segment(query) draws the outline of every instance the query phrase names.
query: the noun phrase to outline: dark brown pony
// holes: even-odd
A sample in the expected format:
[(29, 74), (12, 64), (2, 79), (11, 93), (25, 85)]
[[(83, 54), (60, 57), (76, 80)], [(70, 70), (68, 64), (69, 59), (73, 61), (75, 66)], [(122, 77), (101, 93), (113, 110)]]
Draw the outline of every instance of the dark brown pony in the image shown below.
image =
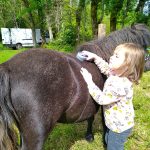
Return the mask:
[[(73, 123), (83, 121), (93, 117), (98, 109), (98, 105), (94, 102), (89, 94), (87, 87), (80, 73), (81, 66), (87, 68), (92, 74), (95, 83), (102, 89), (105, 81), (105, 77), (99, 71), (94, 63), (82, 62), (76, 59), (75, 55), (71, 55), (44, 49), (35, 49), (26, 51), (15, 56), (8, 61), (0, 65), (0, 150), (12, 150), (16, 149), (27, 150), (42, 150), (42, 146), (48, 135), (57, 122), (66, 123)], [(132, 42), (140, 44), (144, 47), (150, 45), (150, 33), (146, 26), (142, 25), (137, 25), (132, 27), (117, 31), (102, 39), (85, 44), (79, 47), (78, 51), (87, 50), (91, 51), (102, 57), (108, 61), (108, 60), (114, 49), (119, 43)], [(20, 133), (20, 149), (15, 145), (14, 126), (15, 124)], [(88, 135), (91, 131), (91, 120), (88, 130)]]

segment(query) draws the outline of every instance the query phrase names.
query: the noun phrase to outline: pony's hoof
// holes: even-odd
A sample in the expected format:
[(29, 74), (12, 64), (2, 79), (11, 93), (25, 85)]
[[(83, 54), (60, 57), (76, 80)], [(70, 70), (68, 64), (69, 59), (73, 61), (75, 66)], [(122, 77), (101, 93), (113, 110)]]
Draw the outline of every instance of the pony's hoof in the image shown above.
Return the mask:
[(91, 142), (95, 139), (94, 138), (93, 134), (87, 134), (85, 137), (86, 141)]

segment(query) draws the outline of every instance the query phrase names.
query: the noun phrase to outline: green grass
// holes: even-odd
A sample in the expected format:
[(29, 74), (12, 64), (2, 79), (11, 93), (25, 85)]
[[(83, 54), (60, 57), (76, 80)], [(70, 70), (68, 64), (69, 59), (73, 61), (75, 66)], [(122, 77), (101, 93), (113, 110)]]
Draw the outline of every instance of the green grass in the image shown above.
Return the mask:
[[(95, 140), (93, 142), (89, 143), (84, 139), (84, 136), (86, 132), (87, 124), (86, 122), (79, 123), (73, 124), (57, 124), (49, 136), (46, 142), (45, 143), (43, 150), (104, 150), (102, 142), (102, 128), (100, 116), (100, 115), (99, 111), (95, 119), (93, 128), (94, 132), (94, 136)], [(135, 113), (136, 117), (135, 118), (135, 126), (132, 133), (125, 146), (125, 150), (150, 150), (150, 71), (145, 73), (144, 73), (139, 86), (135, 86), (134, 97), (133, 104), (134, 102)], [(1, 50), (0, 53), (0, 63), (4, 62), (10, 58), (18, 53), (22, 52), (24, 50)]]
[(23, 51), (24, 51), (24, 49), (22, 50), (0, 50), (0, 64), (8, 60), (15, 55)]

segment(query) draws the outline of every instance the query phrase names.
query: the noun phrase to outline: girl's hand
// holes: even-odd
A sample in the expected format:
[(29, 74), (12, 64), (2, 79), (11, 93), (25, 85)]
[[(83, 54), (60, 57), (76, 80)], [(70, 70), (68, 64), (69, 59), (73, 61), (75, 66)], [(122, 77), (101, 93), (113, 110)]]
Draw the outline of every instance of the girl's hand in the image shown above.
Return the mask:
[(91, 52), (87, 51), (82, 51), (82, 54), (86, 56), (87, 57), (86, 60), (88, 61), (95, 60), (98, 56), (95, 54)]
[(82, 67), (80, 71), (80, 72), (82, 75), (84, 79), (87, 84), (88, 85), (93, 84), (92, 76), (91, 73), (88, 72), (87, 69), (86, 69)]

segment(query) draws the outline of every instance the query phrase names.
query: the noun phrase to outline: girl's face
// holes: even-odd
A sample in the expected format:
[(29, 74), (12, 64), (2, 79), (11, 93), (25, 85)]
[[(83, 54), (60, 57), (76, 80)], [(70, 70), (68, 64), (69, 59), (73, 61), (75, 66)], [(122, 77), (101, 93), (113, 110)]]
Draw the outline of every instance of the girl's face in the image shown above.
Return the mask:
[(118, 50), (113, 52), (115, 53), (110, 57), (109, 64), (110, 69), (114, 70), (117, 69), (122, 65), (123, 65), (123, 64), (125, 60), (125, 51), (123, 50)]

